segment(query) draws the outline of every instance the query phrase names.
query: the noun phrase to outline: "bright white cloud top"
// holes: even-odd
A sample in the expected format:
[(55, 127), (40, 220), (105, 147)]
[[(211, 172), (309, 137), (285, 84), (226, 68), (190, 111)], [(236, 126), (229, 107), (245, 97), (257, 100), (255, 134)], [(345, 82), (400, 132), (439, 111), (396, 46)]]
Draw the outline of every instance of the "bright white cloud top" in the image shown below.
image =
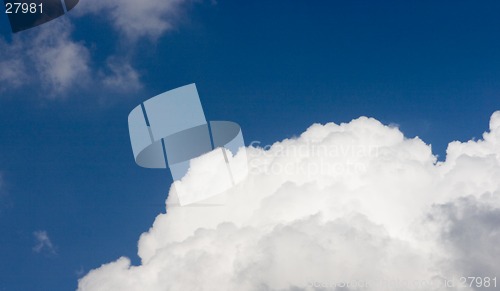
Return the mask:
[[(121, 258), (92, 271), (79, 281), (80, 291), (106, 290), (239, 290), (455, 290), (442, 284), (460, 283), (460, 276), (480, 276), (484, 288), (489, 281), (489, 290), (500, 290), (493, 287), (493, 277), (500, 276), (500, 231), (500, 110), (491, 116), (489, 132), (484, 133), (482, 140), (449, 143), (445, 162), (437, 162), (430, 146), (418, 138), (406, 138), (398, 128), (387, 126), (374, 119), (362, 117), (345, 124), (314, 124), (296, 139), (288, 139), (265, 148), (251, 147), (247, 148), (250, 170), (247, 179), (226, 193), (226, 204), (218, 207), (175, 207), (175, 201), (167, 198), (167, 213), (158, 215), (151, 229), (140, 237), (138, 248), (142, 265), (132, 267), (128, 258)], [(185, 179), (186, 187), (198, 188), (203, 186), (195, 179)], [(193, 167), (206, 167), (200, 158)], [(463, 287), (459, 290), (473, 290), (478, 288)], [(349, 283), (349, 288), (335, 289)]]

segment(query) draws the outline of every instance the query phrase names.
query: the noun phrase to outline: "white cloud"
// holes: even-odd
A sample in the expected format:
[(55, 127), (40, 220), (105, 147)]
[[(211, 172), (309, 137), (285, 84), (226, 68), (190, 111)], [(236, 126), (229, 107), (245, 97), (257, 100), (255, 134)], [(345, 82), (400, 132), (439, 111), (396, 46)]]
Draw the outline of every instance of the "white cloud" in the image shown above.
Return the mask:
[(127, 58), (109, 57), (103, 69), (93, 69), (91, 65), (91, 54), (85, 43), (74, 40), (71, 35), (74, 27), (67, 19), (61, 18), (34, 29), (15, 36), (10, 43), (0, 38), (0, 49), (4, 52), (0, 57), (0, 92), (9, 89), (35, 85), (45, 89), (39, 94), (48, 99), (66, 98), (76, 88), (102, 88), (114, 91), (136, 91), (142, 88), (139, 74), (132, 66)]
[(50, 98), (59, 98), (73, 86), (81, 87), (90, 79), (90, 55), (89, 51), (82, 42), (78, 42), (72, 39), (71, 35), (73, 28), (72, 24), (66, 19), (60, 18), (32, 30), (14, 36), (11, 44), (4, 40), (0, 40), (0, 48), (3, 52), (0, 61), (1, 68), (0, 75), (4, 90), (29, 85), (36, 83), (46, 90), (44, 96)]
[(132, 66), (127, 60), (119, 59), (116, 57), (110, 57), (107, 61), (107, 73), (102, 73), (102, 81), (105, 87), (109, 88), (113, 90), (128, 91), (136, 91), (143, 87), (140, 81), (140, 75)]
[(471, 276), (483, 276), (489, 274), (495, 275), (500, 273), (500, 266), (497, 261), (500, 257), (500, 250), (499, 246), (500, 238), (500, 233), (498, 229), (500, 226), (500, 192), (493, 193), (487, 192), (480, 197), (470, 196), (461, 197), (444, 204), (435, 206), (429, 217), (428, 223), (438, 227), (442, 244), (446, 248), (449, 253), (449, 258), (443, 261), (443, 270), (451, 277), (453, 273), (468, 274)]
[[(497, 230), (500, 224), (500, 111), (492, 115), (489, 132), (485, 133), (482, 140), (449, 143), (446, 162), (437, 162), (429, 146), (418, 138), (405, 138), (398, 128), (386, 126), (374, 119), (362, 117), (345, 124), (315, 124), (296, 139), (288, 139), (265, 148), (248, 148), (250, 173), (247, 179), (226, 193), (226, 205), (216, 207), (175, 207), (171, 196), (167, 201), (167, 213), (158, 215), (150, 230), (141, 236), (138, 246), (141, 265), (132, 267), (128, 258), (121, 258), (92, 271), (78, 282), (80, 291), (108, 290), (362, 290), (451, 290), (440, 285), (447, 279), (459, 280), (457, 276), (494, 276), (500, 273), (498, 265), (500, 237)], [(352, 282), (349, 288), (337, 288), (341, 282)], [(197, 183), (187, 178), (179, 183)], [(356, 288), (355, 284), (367, 284), (366, 288)], [(406, 284), (425, 284), (414, 288)]]
[[(142, 88), (139, 72), (131, 65), (132, 61), (132, 56), (109, 56), (105, 64), (97, 64), (97, 68), (92, 68), (92, 60), (90, 51), (84, 42), (75, 40), (72, 35), (73, 25), (67, 17), (62, 17), (39, 27), (14, 35), (11, 43), (0, 38), (0, 92), (11, 89), (34, 85), (46, 89), (40, 94), (50, 99), (63, 98), (75, 86), (81, 88), (97, 88), (115, 91), (136, 91)], [(83, 15), (88, 14), (102, 19), (103, 15), (112, 23), (114, 28), (128, 40), (130, 45), (141, 37), (156, 39), (166, 32), (172, 30), (175, 24), (183, 15), (183, 7), (192, 1), (184, 0), (172, 0), (162, 1), (146, 0), (142, 1), (118, 0), (104, 1), (90, 0), (80, 2), (72, 13)]]
[(0, 56), (0, 92), (1, 92), (9, 88), (15, 88), (20, 86), (24, 84), (28, 81), (28, 77), (24, 61), (22, 59), (22, 50), (23, 46), (21, 41), (17, 38), (10, 44), (3, 39), (0, 39), (0, 50), (2, 53)]
[(90, 78), (90, 53), (83, 43), (74, 41), (71, 37), (72, 25), (67, 21), (60, 21), (49, 26), (50, 23), (43, 26), (34, 37), (30, 39), (31, 49), (28, 50), (28, 54), (34, 64), (44, 86), (48, 86), (53, 92), (58, 93), (66, 91), (72, 86), (80, 86)]
[(183, 4), (191, 2), (186, 0), (165, 0), (161, 1), (149, 0), (136, 1), (130, 0), (110, 0), (106, 1), (96, 0), (89, 0), (87, 1), (81, 1), (75, 12), (82, 14), (93, 14), (101, 16), (103, 13), (109, 18), (115, 29), (121, 33), (129, 39), (133, 40), (142, 37), (147, 37), (153, 39), (157, 38), (167, 31), (173, 29), (174, 23), (178, 20)]
[(46, 252), (50, 254), (56, 254), (55, 246), (54, 246), (49, 237), (47, 232), (46, 231), (38, 230), (40, 231), (35, 231), (33, 234), (35, 238), (37, 244), (33, 247), (33, 251), (37, 253)]
[(0, 82), (3, 86), (0, 90), (1, 91), (8, 86), (17, 87), (21, 86), (26, 81), (23, 81), (27, 79), (26, 72), (24, 67), (24, 63), (19, 59), (14, 59), (10, 60), (5, 60), (0, 62), (0, 66), (2, 69), (0, 72)]

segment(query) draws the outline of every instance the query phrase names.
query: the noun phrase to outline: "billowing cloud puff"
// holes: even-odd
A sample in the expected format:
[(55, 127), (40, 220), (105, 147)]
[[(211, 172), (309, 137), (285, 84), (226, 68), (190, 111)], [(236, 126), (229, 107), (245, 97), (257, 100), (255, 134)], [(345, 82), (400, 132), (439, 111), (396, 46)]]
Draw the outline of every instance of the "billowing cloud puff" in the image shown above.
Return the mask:
[[(500, 273), (500, 234), (500, 111), (492, 114), (489, 132), (485, 133), (482, 140), (450, 143), (445, 162), (438, 162), (428, 145), (418, 138), (406, 138), (398, 128), (384, 125), (375, 119), (363, 117), (341, 124), (313, 125), (298, 137), (266, 146), (254, 142), (247, 150), (250, 171), (247, 179), (224, 194), (224, 204), (220, 206), (177, 207), (175, 200), (175, 187), (171, 188), (165, 214), (158, 215), (151, 229), (140, 237), (138, 248), (141, 265), (132, 267), (128, 258), (121, 258), (89, 272), (78, 284), (80, 291), (107, 290), (324, 290), (466, 290), (473, 290), (481, 284), (495, 290), (492, 279)], [(461, 277), (482, 277), (469, 287), (461, 286)], [(197, 183), (196, 179), (187, 176), (181, 183)], [(194, 167), (205, 167), (198, 159)]]

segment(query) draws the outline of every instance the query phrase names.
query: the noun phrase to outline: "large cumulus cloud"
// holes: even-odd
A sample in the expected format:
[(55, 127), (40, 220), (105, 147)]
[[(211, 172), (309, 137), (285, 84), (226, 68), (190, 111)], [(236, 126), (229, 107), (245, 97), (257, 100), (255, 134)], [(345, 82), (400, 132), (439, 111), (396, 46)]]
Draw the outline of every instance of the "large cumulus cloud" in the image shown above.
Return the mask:
[[(429, 145), (418, 138), (406, 138), (398, 128), (384, 125), (374, 119), (364, 117), (342, 124), (313, 125), (297, 138), (289, 139), (267, 146), (254, 143), (247, 150), (250, 173), (246, 180), (225, 193), (225, 205), (206, 207), (177, 207), (173, 187), (170, 192), (166, 213), (158, 215), (151, 229), (140, 237), (138, 248), (141, 265), (132, 267), (128, 258), (121, 258), (92, 271), (79, 281), (79, 290), (389, 290), (470, 290), (478, 288), (453, 285), (459, 283), (461, 276), (493, 277), (499, 274), (500, 240), (500, 111), (492, 115), (489, 130), (480, 141), (450, 142), (445, 162), (438, 162)], [(179, 183), (196, 183), (196, 179), (187, 179)]]

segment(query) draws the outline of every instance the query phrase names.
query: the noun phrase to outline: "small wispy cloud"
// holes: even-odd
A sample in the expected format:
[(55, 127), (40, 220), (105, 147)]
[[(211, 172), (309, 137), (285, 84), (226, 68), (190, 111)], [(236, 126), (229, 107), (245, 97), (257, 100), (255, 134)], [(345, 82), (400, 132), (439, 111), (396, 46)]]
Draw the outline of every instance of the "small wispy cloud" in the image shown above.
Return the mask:
[[(42, 88), (40, 96), (53, 100), (64, 99), (74, 94), (75, 89), (84, 90), (122, 92), (132, 92), (140, 90), (143, 86), (140, 79), (141, 75), (133, 66), (133, 54), (125, 55), (121, 53), (110, 54), (104, 63), (96, 63), (93, 58), (91, 45), (74, 37), (75, 24), (67, 17), (62, 17), (42, 26), (13, 36), (12, 40), (0, 38), (0, 92), (7, 92), (13, 90), (20, 90), (27, 87)], [(123, 42), (132, 47), (140, 40), (147, 39), (154, 41), (175, 28), (178, 23), (185, 17), (187, 5), (194, 2), (190, 0), (170, 0), (162, 1), (146, 0), (142, 1), (122, 0), (113, 0), (107, 1), (89, 0), (79, 4), (73, 12), (74, 15), (97, 17), (107, 19), (116, 33), (121, 36), (117, 46), (122, 46)]]
[(33, 248), (33, 252), (40, 253), (45, 252), (51, 254), (56, 254), (56, 250), (47, 232), (42, 230), (38, 230), (40, 231), (35, 231), (33, 234), (35, 238), (36, 242), (36, 244)]
[(85, 276), (85, 270), (83, 266), (79, 266), (81, 267), (75, 271), (75, 275), (79, 278), (83, 277), (84, 274)]
[(104, 15), (111, 23), (116, 30), (130, 40), (137, 40), (138, 38), (145, 37), (152, 39), (156, 39), (168, 31), (174, 29), (176, 23), (183, 14), (183, 6), (191, 2), (188, 0), (167, 0), (163, 1), (147, 0), (138, 1), (130, 0), (110, 0), (106, 1), (94, 0), (82, 1), (75, 12), (81, 14), (91, 14), (100, 16)]
[(0, 49), (2, 53), (0, 57), (0, 91), (36, 85), (44, 89), (43, 96), (50, 99), (59, 99), (65, 97), (68, 90), (74, 87), (80, 87), (90, 80), (92, 71), (90, 65), (90, 52), (84, 43), (73, 39), (72, 34), (74, 27), (68, 19), (60, 19), (31, 31), (13, 37), (12, 42), (0, 38)]
[(102, 74), (102, 82), (105, 87), (115, 91), (136, 91), (143, 87), (142, 86), (139, 73), (135, 70), (129, 62), (129, 60), (124, 59), (120, 59), (116, 57), (109, 57), (107, 61), (107, 65), (106, 72)]

